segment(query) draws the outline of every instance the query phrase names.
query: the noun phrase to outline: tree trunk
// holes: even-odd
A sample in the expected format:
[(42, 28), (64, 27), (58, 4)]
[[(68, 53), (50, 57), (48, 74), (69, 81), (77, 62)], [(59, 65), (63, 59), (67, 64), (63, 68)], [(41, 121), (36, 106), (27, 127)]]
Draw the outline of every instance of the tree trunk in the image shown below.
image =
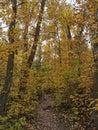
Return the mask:
[[(95, 101), (95, 107), (97, 103), (98, 105), (98, 101), (95, 100), (98, 99), (98, 43), (96, 43), (96, 45), (95, 43), (93, 47), (94, 55), (95, 66), (94, 77), (94, 84), (93, 93), (93, 97)], [(97, 130), (98, 130), (98, 110), (94, 110), (93, 113), (93, 115), (95, 123)]]
[[(95, 106), (98, 105), (98, 42), (93, 44), (93, 49), (94, 59), (95, 65), (94, 78), (94, 84), (93, 93), (93, 97), (95, 101), (95, 105), (94, 103)], [(95, 16), (96, 28), (97, 29), (93, 30), (93, 33), (95, 36), (94, 39), (92, 35), (92, 39), (96, 41), (95, 39), (98, 38), (98, 8), (95, 13)], [(95, 109), (93, 112), (93, 115), (96, 127), (97, 130), (98, 130), (98, 107), (96, 111)]]
[[(7, 68), (6, 72), (5, 83), (2, 91), (0, 95), (0, 114), (1, 116), (5, 114), (6, 110), (6, 105), (8, 96), (12, 82), (13, 74), (14, 60), (14, 52), (11, 51), (8, 57)], [(8, 39), (9, 37), (9, 43), (12, 44), (14, 43), (13, 32), (13, 31), (15, 27), (15, 21), (16, 17), (17, 7), (16, 9), (17, 1), (15, 0), (10, 1), (12, 2), (12, 9), (14, 13), (12, 17), (13, 17), (13, 21), (10, 23), (9, 28)]]
[(41, 5), (41, 9), (39, 14), (38, 21), (36, 28), (35, 34), (34, 41), (31, 51), (30, 55), (28, 59), (28, 62), (27, 63), (29, 68), (31, 68), (33, 60), (34, 60), (34, 58), (37, 48), (39, 37), (40, 32), (40, 28), (42, 21), (43, 14), (46, 0), (42, 0)]
[(69, 43), (68, 47), (70, 47), (67, 49), (72, 50), (72, 45), (70, 40), (72, 39), (70, 28), (70, 27), (67, 23), (67, 27), (66, 30), (67, 36)]

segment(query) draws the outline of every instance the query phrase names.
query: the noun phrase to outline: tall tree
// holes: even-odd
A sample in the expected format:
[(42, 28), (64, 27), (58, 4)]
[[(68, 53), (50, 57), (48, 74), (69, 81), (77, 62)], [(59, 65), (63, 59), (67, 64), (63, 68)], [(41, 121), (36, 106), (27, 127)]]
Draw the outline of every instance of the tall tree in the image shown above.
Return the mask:
[(94, 114), (94, 118), (97, 130), (98, 130), (98, 107), (97, 109), (98, 101), (97, 103), (98, 95), (98, 1), (96, 1), (94, 0), (92, 4), (89, 0), (88, 1), (91, 6), (90, 11), (89, 9), (90, 13), (91, 17), (92, 15), (92, 21), (90, 21), (90, 26), (91, 24), (90, 28), (91, 26), (90, 30), (91, 28), (90, 32), (91, 30), (90, 34), (91, 32), (90, 36), (91, 34), (91, 39), (93, 50), (94, 60), (95, 64), (94, 73), (94, 84), (93, 93), (93, 97), (95, 100), (95, 109), (93, 113)]
[[(10, 50), (8, 51), (10, 51), (8, 57), (7, 68), (6, 72), (5, 83), (2, 91), (0, 97), (0, 115), (1, 115), (5, 114), (6, 110), (6, 106), (7, 100), (11, 85), (12, 85), (13, 72), (14, 64), (14, 52)], [(9, 43), (10, 45), (14, 43), (14, 34), (13, 34), (15, 26), (16, 20), (17, 6), (17, 0), (11, 0), (12, 7), (12, 11), (13, 11), (11, 18), (12, 16), (12, 21), (10, 22), (8, 35)]]
[(41, 5), (41, 9), (39, 13), (37, 25), (36, 27), (34, 40), (33, 44), (30, 55), (28, 59), (28, 64), (29, 68), (31, 68), (33, 60), (34, 60), (34, 58), (36, 51), (38, 43), (40, 31), (41, 24), (44, 11), (45, 4), (46, 0), (42, 0)]

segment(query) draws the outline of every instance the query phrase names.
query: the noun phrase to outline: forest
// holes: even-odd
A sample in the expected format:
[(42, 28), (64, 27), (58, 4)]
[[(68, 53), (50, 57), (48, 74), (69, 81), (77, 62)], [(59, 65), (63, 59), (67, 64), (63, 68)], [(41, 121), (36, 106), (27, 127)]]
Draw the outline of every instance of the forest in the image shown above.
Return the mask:
[(68, 2), (68, 0), (0, 0), (0, 130), (98, 130), (98, 0), (75, 0), (72, 2)]

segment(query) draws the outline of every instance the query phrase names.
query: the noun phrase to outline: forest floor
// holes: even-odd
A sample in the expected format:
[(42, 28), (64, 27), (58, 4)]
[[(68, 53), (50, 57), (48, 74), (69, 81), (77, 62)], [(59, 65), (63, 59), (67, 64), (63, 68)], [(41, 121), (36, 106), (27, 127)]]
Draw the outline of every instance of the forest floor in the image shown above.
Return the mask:
[(33, 123), (34, 127), (34, 130), (69, 130), (64, 122), (55, 111), (54, 108), (55, 103), (54, 100), (54, 96), (53, 98), (52, 94), (44, 94), (44, 95), (40, 100), (37, 106), (35, 111)]

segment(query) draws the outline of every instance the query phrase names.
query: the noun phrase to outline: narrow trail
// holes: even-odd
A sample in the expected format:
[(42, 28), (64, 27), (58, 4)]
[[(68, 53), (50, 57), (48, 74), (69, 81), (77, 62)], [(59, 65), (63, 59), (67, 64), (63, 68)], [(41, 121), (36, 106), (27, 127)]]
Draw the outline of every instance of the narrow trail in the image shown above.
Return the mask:
[(54, 107), (54, 99), (52, 95), (50, 94), (45, 94), (42, 98), (37, 106), (35, 113), (34, 120), (34, 130), (70, 130), (67, 128), (66, 127), (63, 121), (61, 121), (61, 120), (57, 115), (54, 110), (53, 105)]

